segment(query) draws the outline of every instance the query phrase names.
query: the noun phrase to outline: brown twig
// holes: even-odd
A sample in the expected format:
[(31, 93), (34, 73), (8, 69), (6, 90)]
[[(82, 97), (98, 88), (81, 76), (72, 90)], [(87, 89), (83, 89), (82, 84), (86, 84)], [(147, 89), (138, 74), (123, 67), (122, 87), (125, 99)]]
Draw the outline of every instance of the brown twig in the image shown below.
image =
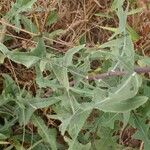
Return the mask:
[[(94, 75), (90, 76), (92, 75), (88, 76), (86, 76), (85, 80), (91, 81), (94, 80), (98, 80), (108, 78), (110, 77), (121, 76), (128, 74), (128, 72), (126, 71), (108, 71), (108, 72), (100, 74)], [(136, 67), (134, 70), (135, 72), (139, 74), (144, 73), (149, 73), (150, 71), (150, 67)], [(73, 86), (75, 83), (75, 81), (71, 81), (70, 83), (69, 81), (70, 86)]]
[[(97, 80), (106, 78), (116, 76), (122, 76), (128, 74), (128, 72), (126, 71), (110, 71), (102, 74), (98, 74), (94, 76), (87, 76), (87, 78), (85, 79), (90, 80)], [(150, 67), (136, 67), (134, 70), (135, 72), (139, 74), (144, 73), (149, 73), (150, 71)]]

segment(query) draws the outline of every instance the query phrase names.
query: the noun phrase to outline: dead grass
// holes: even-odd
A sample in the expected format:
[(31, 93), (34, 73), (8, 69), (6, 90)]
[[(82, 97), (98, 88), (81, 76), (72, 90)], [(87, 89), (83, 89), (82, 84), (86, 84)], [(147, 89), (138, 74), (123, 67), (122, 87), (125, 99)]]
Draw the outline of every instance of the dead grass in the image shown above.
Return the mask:
[[(54, 0), (47, 1), (43, 0), (38, 0), (34, 6), (33, 11), (26, 14), (29, 18), (31, 18), (38, 28), (39, 32), (46, 32), (50, 33), (51, 32), (59, 29), (63, 29), (64, 33), (60, 36), (53, 40), (52, 44), (48, 44), (47, 46), (52, 47), (56, 50), (61, 51), (67, 51), (68, 48), (78, 44), (82, 37), (86, 40), (87, 46), (93, 47), (97, 44), (106, 42), (109, 37), (110, 37), (111, 33), (107, 31), (100, 28), (100, 26), (116, 27), (118, 23), (117, 22), (117, 18), (114, 16), (113, 18), (99, 17), (95, 16), (96, 13), (103, 13), (112, 14), (110, 7), (111, 7), (111, 0), (105, 0), (107, 1), (99, 0), (81, 0), (77, 1), (67, 0), (61, 0), (58, 2)], [(148, 8), (147, 1), (138, 1), (134, 4), (134, 7), (143, 7), (144, 11), (141, 13), (133, 15), (130, 17), (128, 17), (128, 22), (136, 31), (141, 36), (140, 40), (135, 43), (136, 48), (140, 49), (145, 50), (149, 49), (149, 42), (150, 20), (150, 15)], [(26, 45), (30, 48), (30, 43), (33, 47), (32, 35), (31, 37), (27, 36), (28, 33), (30, 36), (31, 34), (26, 31), (27, 34), (24, 34), (20, 33), (19, 35), (12, 31), (12, 26), (11, 30), (7, 29), (7, 34), (12, 37), (15, 44), (19, 45), (23, 47)], [(54, 8), (58, 14), (58, 21), (52, 25), (46, 28), (46, 21), (49, 14)], [(12, 1), (8, 0), (5, 1), (1, 0), (1, 14), (4, 14), (9, 11), (11, 7), (10, 5)], [(39, 7), (43, 10), (40, 12), (36, 12)]]
[[(62, 0), (58, 2), (51, 0), (48, 4), (48, 2), (42, 0), (38, 0), (36, 4), (34, 7), (33, 11), (27, 14), (28, 17), (31, 18), (38, 28), (39, 32), (51, 32), (59, 29), (63, 29), (65, 33), (56, 39), (51, 46), (60, 51), (66, 51), (68, 48), (73, 46), (77, 44), (82, 37), (85, 37), (87, 45), (92, 46), (93, 46), (98, 43), (102, 43), (106, 41), (110, 35), (111, 34), (107, 31), (102, 30), (99, 26), (113, 26), (116, 24), (114, 19), (109, 19), (96, 17), (95, 14), (100, 12), (104, 13), (109, 12), (110, 2), (111, 1), (106, 1), (88, 0), (75, 1), (69, 0)], [(45, 27), (46, 20), (48, 15), (52, 9), (56, 9), (57, 12), (59, 17), (58, 21), (49, 27)], [(3, 13), (7, 12), (10, 8), (10, 4), (8, 1), (4, 1), (3, 3), (2, 1), (2, 7)], [(39, 7), (43, 9), (43, 11), (39, 13), (37, 13), (36, 10)], [(9, 34), (15, 38), (14, 36), (16, 36), (8, 30)], [(21, 37), (22, 38), (27, 38), (25, 37)], [(18, 34), (19, 38), (20, 38), (20, 34), (19, 36)], [(6, 4), (9, 3), (9, 5)]]

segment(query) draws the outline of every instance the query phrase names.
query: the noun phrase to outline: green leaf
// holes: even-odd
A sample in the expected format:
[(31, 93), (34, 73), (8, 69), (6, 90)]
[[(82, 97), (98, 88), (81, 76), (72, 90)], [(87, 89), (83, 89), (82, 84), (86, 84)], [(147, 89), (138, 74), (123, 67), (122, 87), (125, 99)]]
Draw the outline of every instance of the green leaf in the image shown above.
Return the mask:
[[(126, 26), (127, 14), (127, 10), (124, 11), (123, 6), (124, 0), (114, 0), (112, 5), (112, 9), (116, 10), (117, 15), (119, 20), (119, 25), (118, 30), (108, 39), (112, 39), (116, 36), (120, 34), (125, 34), (126, 32)], [(128, 10), (128, 7), (127, 8)]]
[(118, 103), (112, 102), (112, 104), (108, 104), (107, 106), (107, 110), (101, 109), (104, 111), (108, 111), (109, 109), (109, 112), (115, 112), (119, 113), (120, 111), (120, 113), (125, 112), (127, 112), (135, 109), (147, 102), (148, 98), (149, 97), (142, 96), (138, 96), (130, 99), (124, 100), (126, 101), (122, 101)]
[[(141, 79), (135, 74), (130, 76), (127, 79), (121, 83), (117, 88), (112, 91), (112, 93), (109, 93), (108, 97), (107, 97), (103, 99), (92, 99), (97, 102), (96, 103), (92, 105), (94, 105), (94, 107), (107, 112), (123, 112), (131, 110), (136, 108), (143, 104), (147, 101), (147, 97), (138, 98), (134, 98), (132, 98), (135, 96), (137, 93), (141, 84)], [(131, 98), (134, 99), (130, 100)], [(145, 99), (142, 99), (143, 98)]]
[(3, 55), (0, 51), (0, 64), (3, 64), (4, 62), (5, 57), (6, 59), (5, 55)]
[(67, 139), (69, 138), (65, 137), (66, 142), (69, 142), (69, 150), (75, 150), (76, 147), (78, 142), (77, 139), (78, 135), (84, 124), (86, 120), (91, 112), (91, 110), (85, 110), (85, 111), (81, 109), (78, 107), (79, 108), (75, 108), (75, 112), (73, 113), (66, 111), (65, 110), (65, 109), (60, 110), (59, 108), (57, 111), (57, 115), (51, 115), (50, 118), (58, 119), (62, 122), (59, 128), (62, 134), (63, 135), (64, 135), (66, 131), (67, 131), (71, 138), (72, 139)]
[(68, 118), (69, 119), (63, 121), (60, 127), (60, 130), (63, 131), (64, 134), (64, 132), (68, 127), (68, 131), (72, 139), (72, 141), (70, 143), (69, 150), (75, 150), (77, 143), (76, 144), (77, 137), (85, 122), (87, 118), (91, 112), (92, 111), (84, 111), (79, 109), (79, 110), (76, 111), (75, 114), (74, 114)]
[(42, 137), (43, 141), (49, 143), (50, 146), (52, 150), (57, 150), (56, 139), (56, 130), (54, 129), (49, 129), (45, 124), (43, 120), (38, 116), (36, 116), (34, 115), (32, 119), (32, 121), (37, 128), (38, 128), (38, 132), (41, 137)]
[(150, 91), (149, 93), (150, 89), (150, 85), (147, 84), (149, 83), (143, 85), (143, 95), (144, 95), (150, 98)]
[(122, 7), (122, 6), (124, 2), (124, 0), (113, 0), (113, 2), (111, 8), (114, 10), (120, 7)]
[[(113, 56), (112, 58), (115, 64), (111, 67), (114, 69), (118, 68), (120, 65), (120, 68), (123, 68), (128, 71), (133, 71), (134, 67), (134, 54), (135, 54), (134, 50), (134, 46), (133, 44), (130, 36), (123, 35), (122, 37), (112, 40), (101, 45), (100, 48), (110, 48), (111, 52)], [(116, 62), (117, 60), (117, 64)]]
[(138, 64), (141, 66), (150, 66), (150, 58), (149, 57), (145, 57), (142, 59), (138, 60)]
[(38, 31), (38, 30), (36, 26), (31, 20), (26, 17), (22, 15), (21, 17), (21, 21), (27, 31), (29, 31), (33, 33), (37, 33)]
[(10, 52), (4, 44), (0, 43), (0, 51), (6, 56), (8, 56), (6, 55), (10, 53)]
[(4, 92), (3, 90), (5, 96), (6, 94), (6, 97), (10, 97), (8, 96), (10, 95), (14, 97), (18, 96), (16, 95), (19, 94), (20, 89), (19, 88), (16, 84), (14, 80), (7, 74), (3, 74), (4, 80)]
[(128, 112), (123, 113), (123, 129), (125, 129), (125, 128), (129, 122), (130, 116), (130, 111)]
[(41, 73), (42, 72), (45, 70), (45, 69), (48, 62), (44, 60), (41, 60), (39, 65)]
[(143, 8), (135, 8), (137, 9), (133, 9), (127, 13), (129, 15), (133, 15), (139, 13), (143, 11)]
[[(57, 103), (62, 99), (59, 99), (59, 97), (55, 98), (56, 97), (52, 98), (41, 98), (35, 97), (37, 98), (18, 98), (21, 99), (21, 103), (24, 107), (25, 108), (21, 108), (20, 111), (21, 113), (19, 113), (19, 121), (20, 125), (26, 124), (25, 125), (29, 122), (29, 121), (31, 117), (35, 111), (35, 110), (44, 108), (48, 108), (48, 107)], [(22, 114), (22, 111), (24, 111), (23, 113), (25, 114)]]
[(40, 37), (37, 47), (31, 52), (23, 52), (9, 51), (6, 46), (0, 43), (0, 49), (2, 53), (8, 57), (8, 58), (17, 63), (25, 65), (27, 68), (31, 67), (33, 65), (38, 62), (38, 61), (46, 56), (46, 51), (43, 39), (41, 38)]
[(0, 133), (0, 140), (4, 140), (7, 139), (7, 136), (3, 135), (5, 134)]
[[(6, 17), (5, 15), (7, 21), (9, 21), (13, 23), (19, 28), (21, 26), (20, 21), (21, 18), (20, 13), (30, 10), (32, 7), (32, 5), (38, 0), (29, 0), (31, 1), (27, 0), (25, 0), (21, 1), (23, 0), (19, 0), (14, 3), (9, 11), (8, 13), (7, 11)], [(18, 29), (15, 30), (18, 32)]]
[(93, 96), (93, 101), (96, 103), (100, 101), (101, 99), (105, 99), (107, 97), (108, 91), (107, 90), (103, 90), (103, 89), (96, 87), (98, 88), (96, 88), (93, 90), (93, 94), (92, 98)]
[[(122, 43), (124, 37), (120, 37), (122, 38), (116, 38), (118, 39), (111, 40), (99, 46), (99, 48), (109, 48), (114, 47), (119, 48), (120, 47), (120, 43)], [(105, 53), (106, 53), (106, 52), (105, 51)]]
[(13, 52), (9, 54), (8, 58), (17, 63), (22, 64), (26, 66), (28, 69), (30, 67), (39, 61), (41, 59), (39, 57), (31, 55), (30, 53), (24, 52)]
[(51, 11), (47, 19), (47, 25), (49, 26), (55, 23), (56, 21), (57, 23), (58, 17), (57, 13), (54, 9), (53, 11)]
[(109, 113), (106, 112), (102, 114), (100, 118), (99, 116), (98, 124), (101, 126), (106, 127), (110, 129), (114, 129), (115, 127), (115, 121), (122, 120), (122, 118), (121, 114), (117, 113), (113, 113), (107, 112)]
[[(119, 30), (121, 34), (121, 32), (124, 32), (125, 31), (125, 27), (126, 27), (126, 20), (127, 20), (127, 11), (126, 10), (124, 11), (123, 8), (121, 6), (120, 7), (119, 6), (117, 11), (117, 15), (119, 19)], [(119, 0), (122, 1), (122, 0)], [(124, 1), (124, 0), (123, 1)]]
[(38, 57), (42, 59), (42, 58), (45, 59), (46, 55), (46, 51), (45, 44), (43, 38), (39, 38), (38, 41), (38, 43), (35, 49), (31, 51), (31, 55)]
[[(131, 36), (132, 41), (135, 42), (139, 40), (140, 38), (140, 37), (136, 31), (131, 27), (127, 24), (126, 27), (130, 36)], [(102, 29), (110, 31), (115, 33), (116, 32), (117, 33), (118, 32), (118, 28), (109, 27), (105, 27), (101, 26), (99, 27), (102, 28)]]
[(40, 88), (44, 88), (49, 87), (53, 89), (54, 90), (59, 89), (57, 88), (62, 88), (64, 87), (60, 85), (57, 81), (58, 80), (52, 80), (42, 77), (38, 77), (37, 79), (36, 77), (36, 82)]
[(76, 93), (80, 94), (80, 96), (93, 97), (93, 91), (88, 89), (82, 89), (78, 88), (80, 89), (76, 88), (70, 87), (70, 90)]
[[(85, 145), (84, 145), (80, 143), (76, 140), (73, 148), (71, 149), (69, 148), (69, 150), (77, 150), (77, 149), (80, 150), (90, 150), (91, 146), (91, 143), (89, 143)], [(70, 146), (68, 147), (72, 146), (72, 140), (66, 137), (65, 136), (65, 140), (68, 144)]]
[(137, 116), (136, 115), (136, 114), (133, 115), (135, 126), (138, 130), (137, 131), (133, 136), (135, 138), (143, 141), (144, 143), (144, 150), (149, 150), (150, 144), (150, 139), (148, 134), (149, 134), (150, 125), (145, 123), (147, 122), (144, 120), (143, 120)]
[[(22, 12), (27, 11), (27, 10), (32, 8), (32, 5), (38, 0), (23, 0), (21, 4), (20, 2), (21, 7), (19, 7), (17, 11), (18, 13)], [(21, 1), (18, 1), (15, 3), (19, 5), (19, 2)]]
[(70, 66), (72, 63), (73, 55), (85, 47), (85, 43), (84, 45), (77, 46), (68, 50), (65, 54), (64, 59), (64, 65), (66, 66)]
[(68, 71), (66, 67), (67, 66), (62, 65), (64, 64), (62, 60), (63, 59), (57, 59), (53, 60), (51, 67), (52, 65), (52, 69), (54, 73), (60, 84), (61, 86), (62, 84), (64, 88), (65, 87), (68, 92), (69, 88), (69, 82), (68, 75)]
[(61, 99), (59, 99), (59, 97), (45, 98), (40, 98), (36, 97), (38, 98), (34, 98), (27, 100), (29, 101), (25, 101), (25, 103), (29, 106), (33, 107), (35, 109), (39, 109), (48, 107), (59, 102)]
[(15, 139), (14, 138), (12, 142), (16, 150), (25, 150), (25, 149), (21, 143), (20, 144), (19, 140)]
[(36, 109), (33, 107), (29, 106), (25, 106), (24, 108), (19, 107), (18, 112), (17, 110), (19, 124), (20, 126), (24, 126), (28, 124), (32, 116)]
[(53, 90), (55, 90), (59, 88), (63, 88), (63, 86), (59, 84), (56, 78), (53, 80), (52, 81), (51, 76), (43, 77), (42, 71), (40, 67), (36, 66), (36, 83), (38, 84), (39, 88), (45, 88), (49, 87)]
[(98, 135), (100, 139), (95, 139), (92, 144), (93, 149), (96, 150), (120, 150), (122, 149), (118, 147), (120, 146), (116, 143), (116, 141), (115, 137), (112, 136), (113, 132), (111, 131), (114, 131), (109, 129), (109, 128), (102, 127), (100, 125), (97, 132), (97, 136)]
[(133, 42), (135, 42), (139, 40), (140, 38), (140, 37), (136, 31), (130, 26), (127, 24), (127, 28), (128, 32), (131, 36)]
[(59, 29), (54, 31), (50, 33), (49, 34), (49, 38), (53, 39), (54, 38), (64, 33), (65, 31), (61, 29)]

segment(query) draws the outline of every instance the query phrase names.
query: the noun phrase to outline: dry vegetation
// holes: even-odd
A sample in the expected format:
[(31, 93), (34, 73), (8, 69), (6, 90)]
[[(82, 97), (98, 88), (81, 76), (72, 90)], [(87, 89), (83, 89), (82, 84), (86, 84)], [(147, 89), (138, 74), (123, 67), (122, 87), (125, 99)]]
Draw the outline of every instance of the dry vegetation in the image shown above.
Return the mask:
[[(62, 34), (55, 39), (52, 40), (53, 42), (50, 46), (54, 48), (57, 51), (67, 51), (68, 47), (72, 47), (75, 45), (84, 37), (86, 40), (87, 46), (94, 46), (99, 43), (103, 43), (107, 41), (110, 36), (112, 32), (108, 32), (100, 27), (116, 27), (118, 23), (117, 16), (113, 15), (114, 17), (110, 16), (113, 12), (111, 8), (112, 0), (82, 0), (78, 1), (66, 0), (60, 0), (59, 2), (50, 0), (50, 1), (39, 0), (34, 4), (33, 11), (25, 14), (29, 18), (35, 23), (38, 28), (39, 33), (45, 32), (49, 33), (60, 29), (64, 30)], [(131, 8), (143, 8), (142, 12), (128, 17), (128, 22), (135, 31), (140, 35), (140, 39), (137, 41), (135, 43), (138, 48), (142, 48), (144, 51), (148, 49), (149, 41), (149, 35), (150, 27), (149, 23), (150, 17), (148, 0), (138, 0), (132, 3)], [(11, 25), (9, 28), (9, 25), (6, 33), (10, 36), (14, 37), (11, 45), (12, 48), (14, 44), (15, 49), (18, 46), (25, 48), (29, 48), (33, 46), (32, 41), (32, 32), (31, 34), (25, 31), (21, 32), (19, 35), (13, 31), (16, 28)], [(10, 10), (12, 1), (8, 0), (1, 0), (1, 15), (5, 14)], [(47, 19), (49, 14), (52, 13), (52, 10), (56, 10), (58, 17), (57, 22), (55, 19), (53, 24), (49, 26), (46, 26)], [(104, 17), (99, 17), (95, 15), (99, 13), (104, 14)], [(39, 7), (42, 11), (38, 11)], [(23, 29), (23, 25), (21, 28)]]

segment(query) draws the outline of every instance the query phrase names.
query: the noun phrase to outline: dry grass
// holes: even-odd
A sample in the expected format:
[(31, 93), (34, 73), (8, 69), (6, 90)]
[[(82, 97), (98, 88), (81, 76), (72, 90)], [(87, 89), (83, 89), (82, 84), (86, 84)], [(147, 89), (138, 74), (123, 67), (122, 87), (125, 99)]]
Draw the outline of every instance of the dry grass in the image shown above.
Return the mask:
[[(51, 32), (59, 29), (63, 29), (65, 33), (56, 39), (51, 46), (60, 51), (66, 51), (68, 47), (71, 47), (78, 43), (80, 39), (84, 36), (86, 39), (87, 45), (92, 46), (93, 46), (98, 43), (102, 43), (106, 41), (110, 35), (111, 34), (107, 31), (102, 30), (99, 26), (114, 26), (116, 23), (115, 19), (109, 19), (97, 17), (96, 18), (95, 14), (100, 12), (104, 13), (109, 12), (110, 5), (110, 1), (106, 1), (88, 0), (75, 1), (67, 0), (62, 0), (58, 2), (54, 1), (47, 2), (42, 0), (38, 0), (32, 12), (25, 14), (30, 18), (31, 18), (38, 28), (39, 32)], [(59, 17), (58, 21), (49, 27), (45, 26), (48, 14), (49, 14), (52, 9), (56, 9), (57, 12)], [(10, 8), (10, 3), (7, 1), (3, 1), (5, 2), (1, 2), (2, 7), (2, 11), (3, 13), (7, 12)], [(8, 30), (7, 32), (9, 35), (14, 37), (14, 39), (17, 39), (16, 35)], [(40, 7), (41, 9), (42, 7), (43, 12), (37, 12), (36, 9)], [(21, 37), (26, 39), (26, 35), (22, 35), (25, 37)], [(20, 39), (20, 35), (18, 35), (19, 37)], [(9, 3), (9, 5), (6, 4)]]
[(129, 17), (128, 18), (128, 22), (133, 28), (140, 36), (140, 40), (135, 43), (135, 48), (137, 48), (137, 50), (142, 52), (143, 55), (148, 55), (148, 56), (150, 55), (149, 50), (150, 52), (150, 45), (149, 47), (150, 43), (150, 13), (149, 4), (150, 2), (146, 0), (138, 0), (137, 3), (133, 4), (133, 7), (138, 7), (138, 8), (142, 7), (143, 9), (144, 10), (140, 13), (133, 15)]
[[(118, 23), (117, 24), (117, 19), (114, 15), (114, 18), (98, 17), (94, 15), (97, 13), (109, 14), (112, 13), (110, 8), (112, 1), (110, 0), (81, 0), (77, 1), (67, 0), (62, 0), (58, 1), (52, 0), (37, 0), (37, 2), (34, 6), (33, 11), (26, 14), (29, 18), (31, 18), (38, 28), (39, 32), (46, 32), (50, 33), (51, 32), (59, 29), (63, 29), (64, 33), (60, 36), (55, 39), (46, 46), (52, 47), (56, 50), (61, 51), (66, 51), (68, 48), (78, 44), (82, 37), (86, 40), (87, 46), (95, 46), (95, 44), (102, 43), (106, 42), (109, 37), (110, 37), (111, 33), (107, 31), (100, 28), (100, 26), (116, 27)], [(141, 36), (140, 40), (135, 43), (136, 47), (145, 51), (145, 49), (149, 49), (149, 41), (150, 21), (150, 17), (148, 7), (148, 1), (138, 1), (132, 7), (143, 7), (144, 11), (141, 13), (133, 15), (130, 17), (128, 17), (128, 22), (136, 31)], [(7, 34), (13, 37), (14, 45), (19, 45), (23, 47), (27, 48), (34, 45), (32, 39), (28, 34), (23, 34), (22, 31), (19, 35), (12, 31), (12, 26), (11, 30), (7, 29)], [(50, 14), (52, 10), (56, 10), (58, 14), (58, 21), (52, 25), (46, 28), (46, 23), (48, 15)], [(4, 14), (9, 11), (11, 7), (10, 5), (12, 1), (8, 0), (5, 1), (1, 0), (1, 14)], [(42, 10), (41, 12), (37, 12), (37, 8), (41, 8)], [(12, 47), (12, 42), (11, 45)]]

